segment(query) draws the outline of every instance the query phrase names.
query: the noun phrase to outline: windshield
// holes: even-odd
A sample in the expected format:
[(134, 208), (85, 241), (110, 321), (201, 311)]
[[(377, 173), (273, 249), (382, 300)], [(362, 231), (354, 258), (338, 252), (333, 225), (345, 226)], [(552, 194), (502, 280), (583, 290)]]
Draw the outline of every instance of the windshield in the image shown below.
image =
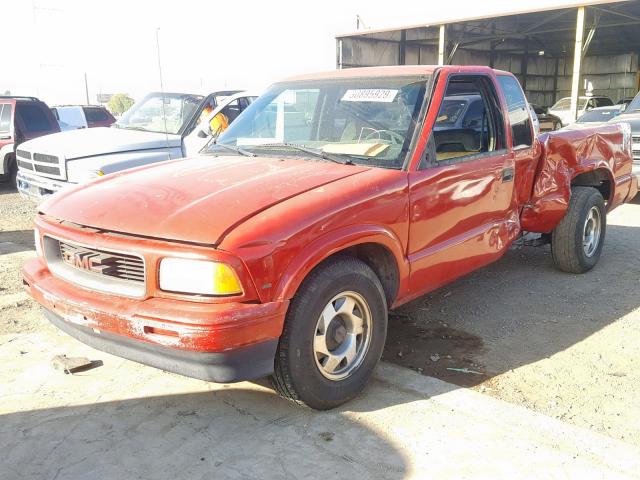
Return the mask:
[[(552, 106), (550, 110), (570, 110), (571, 106), (571, 100), (569, 96), (560, 100)], [(589, 99), (583, 97), (578, 99), (578, 109), (580, 110), (584, 109)]]
[(620, 113), (620, 108), (612, 108), (610, 109), (604, 109), (602, 110), (596, 109), (588, 111), (577, 120), (578, 123), (605, 122), (616, 116)]
[(152, 132), (175, 134), (179, 133), (191, 117), (204, 97), (198, 95), (163, 93), (150, 93), (128, 109), (114, 125), (118, 128), (140, 130)]
[(208, 149), (208, 153), (229, 154), (229, 147), (234, 147), (245, 154), (282, 156), (287, 155), (315, 159), (322, 158), (343, 163), (349, 163), (398, 169), (402, 168), (409, 147), (426, 89), (427, 76), (406, 77), (389, 77), (303, 81), (274, 85), (247, 108), (243, 113)]

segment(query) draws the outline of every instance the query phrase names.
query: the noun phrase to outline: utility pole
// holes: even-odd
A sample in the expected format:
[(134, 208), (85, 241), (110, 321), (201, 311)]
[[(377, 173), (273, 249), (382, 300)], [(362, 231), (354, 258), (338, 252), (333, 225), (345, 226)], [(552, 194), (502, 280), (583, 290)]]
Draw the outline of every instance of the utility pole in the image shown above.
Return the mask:
[(159, 41), (159, 32), (160, 28), (158, 27), (156, 30), (156, 41), (157, 51), (158, 67), (160, 87), (162, 98), (162, 110), (164, 126), (165, 138), (167, 145), (168, 150), (167, 123), (165, 107), (165, 100), (163, 82), (161, 62), (160, 48)]
[(84, 75), (85, 91), (86, 100), (86, 104), (89, 105), (90, 103), (89, 97), (88, 82), (87, 78), (87, 74), (85, 71)]

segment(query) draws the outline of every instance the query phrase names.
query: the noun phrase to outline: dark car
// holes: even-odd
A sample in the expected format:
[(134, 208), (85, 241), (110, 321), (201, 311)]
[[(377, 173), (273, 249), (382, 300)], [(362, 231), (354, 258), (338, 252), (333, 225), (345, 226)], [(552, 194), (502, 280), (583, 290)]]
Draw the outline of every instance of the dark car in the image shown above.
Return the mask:
[(623, 112), (608, 122), (611, 123), (627, 123), (631, 126), (633, 146), (632, 146), (634, 163), (633, 166), (633, 172), (640, 177), (640, 93), (638, 93)]
[(45, 103), (34, 97), (6, 96), (0, 96), (0, 178), (5, 181), (9, 181), (15, 185), (17, 169), (15, 152), (17, 147), (25, 141), (60, 131), (58, 123), (49, 108)]
[(542, 133), (559, 129), (562, 125), (562, 121), (559, 117), (548, 112), (548, 107), (540, 106), (536, 104), (531, 104), (531, 106), (537, 115), (540, 126), (540, 132)]

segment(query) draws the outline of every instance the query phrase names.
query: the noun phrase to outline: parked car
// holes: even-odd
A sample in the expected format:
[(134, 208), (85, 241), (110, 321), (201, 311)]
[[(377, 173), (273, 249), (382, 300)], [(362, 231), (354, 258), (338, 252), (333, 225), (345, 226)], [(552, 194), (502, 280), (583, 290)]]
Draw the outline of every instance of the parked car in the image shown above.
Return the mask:
[(605, 123), (619, 115), (626, 107), (623, 105), (613, 105), (615, 106), (599, 107), (586, 111), (582, 116), (580, 116), (576, 122), (577, 125), (592, 124), (601, 124)]
[[(34, 225), (37, 254), (22, 270), (24, 288), (44, 309), (46, 317), (57, 327), (95, 348), (172, 372), (221, 383), (270, 376), (279, 394), (317, 409), (330, 409), (356, 396), (365, 385), (381, 355), (385, 341), (389, 308), (397, 307), (502, 257), (523, 231), (537, 232), (551, 244), (553, 262), (562, 271), (582, 274), (596, 265), (603, 249), (607, 213), (636, 194), (638, 185), (631, 173), (631, 149), (628, 125), (612, 125), (544, 135), (543, 146), (534, 134), (527, 101), (517, 80), (511, 73), (473, 66), (403, 66), (340, 70), (288, 79), (269, 87), (202, 155), (111, 175), (54, 196), (40, 206)], [(479, 96), (485, 113), (478, 130), (453, 123), (447, 128), (433, 128), (454, 96)]]
[(210, 120), (222, 113), (229, 124), (255, 99), (255, 93), (226, 91), (213, 93), (205, 97), (198, 95), (179, 93), (151, 93), (135, 104), (115, 123), (109, 128), (101, 127), (67, 131), (23, 144), (18, 154), (19, 170), (17, 177), (18, 188), (22, 196), (37, 202), (56, 192), (104, 175), (143, 165), (196, 154), (215, 134), (209, 128)]
[(640, 178), (640, 91), (628, 105), (625, 110), (614, 118), (610, 120), (610, 123), (626, 123), (630, 125), (632, 137), (633, 147), (632, 146), (634, 160), (633, 171)]
[(15, 152), (17, 147), (29, 140), (60, 131), (58, 124), (46, 104), (35, 97), (0, 96), (0, 179), (16, 184), (17, 165)]
[(105, 107), (89, 105), (65, 105), (52, 107), (51, 109), (59, 124), (62, 131), (85, 128), (103, 127), (107, 127), (115, 123), (116, 119)]
[[(625, 108), (630, 104), (634, 97), (625, 97), (621, 99), (615, 104), (619, 105), (623, 105)], [(624, 111), (624, 108), (623, 109)]]
[(539, 131), (543, 133), (557, 130), (562, 127), (562, 120), (557, 116), (550, 113), (547, 107), (540, 106), (536, 104), (530, 104), (534, 111), (538, 119), (539, 125)]
[[(549, 108), (549, 113), (560, 118), (563, 126), (565, 126), (575, 122), (571, 111), (571, 97), (565, 97), (556, 102), (553, 106)], [(607, 97), (583, 96), (578, 97), (578, 111), (577, 116), (578, 118), (584, 114), (588, 110), (594, 108), (614, 105), (611, 99)]]

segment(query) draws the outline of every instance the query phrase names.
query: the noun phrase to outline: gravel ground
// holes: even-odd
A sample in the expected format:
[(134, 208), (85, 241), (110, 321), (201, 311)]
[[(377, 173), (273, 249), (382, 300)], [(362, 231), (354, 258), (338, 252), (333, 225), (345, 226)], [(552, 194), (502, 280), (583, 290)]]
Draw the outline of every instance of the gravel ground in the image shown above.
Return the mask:
[[(640, 201), (638, 197), (636, 203), (619, 208), (608, 217), (609, 226), (603, 256), (598, 266), (587, 275), (566, 275), (552, 268), (549, 247), (512, 249), (502, 260), (422, 298), (392, 313), (384, 359), (461, 386), (465, 386), (579, 426), (588, 428), (635, 445), (640, 445), (640, 257)], [(16, 193), (0, 186), (0, 337), (12, 339), (47, 334), (55, 335), (54, 329), (43, 320), (39, 310), (20, 288), (19, 270), (24, 261), (33, 255), (32, 222), (35, 208), (20, 199)]]

